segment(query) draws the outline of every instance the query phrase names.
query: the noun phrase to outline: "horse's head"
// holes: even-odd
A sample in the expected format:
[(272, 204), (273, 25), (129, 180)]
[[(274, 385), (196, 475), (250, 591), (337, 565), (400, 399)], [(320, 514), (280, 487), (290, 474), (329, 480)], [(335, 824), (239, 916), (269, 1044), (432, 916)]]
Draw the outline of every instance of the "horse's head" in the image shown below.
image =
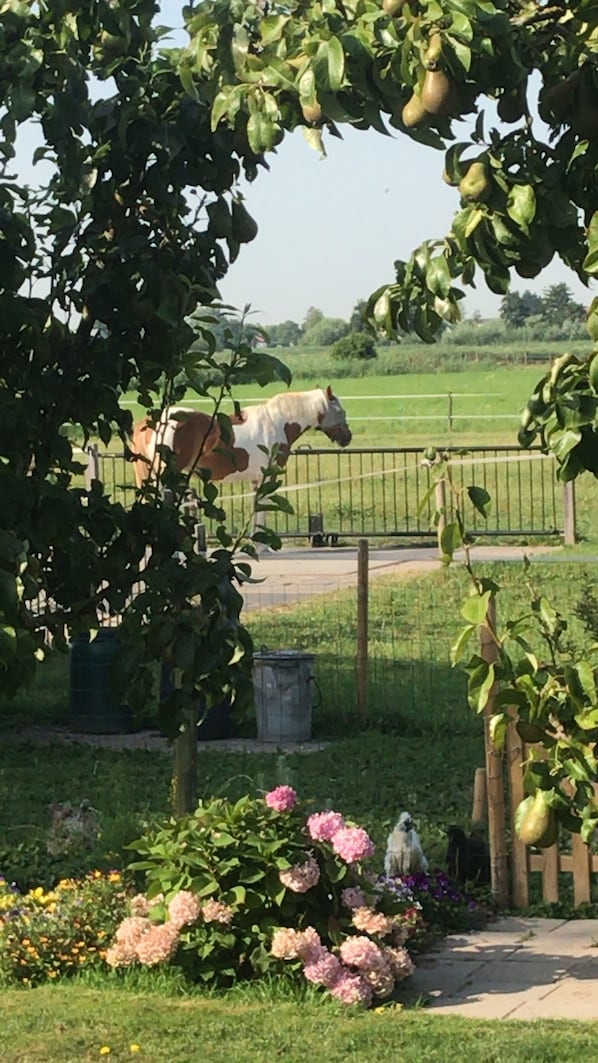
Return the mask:
[(323, 411), (319, 419), (319, 427), (330, 439), (341, 447), (348, 446), (352, 438), (352, 434), (347, 422), (346, 413), (339, 400), (333, 393), (330, 384), (323, 392), (325, 403)]

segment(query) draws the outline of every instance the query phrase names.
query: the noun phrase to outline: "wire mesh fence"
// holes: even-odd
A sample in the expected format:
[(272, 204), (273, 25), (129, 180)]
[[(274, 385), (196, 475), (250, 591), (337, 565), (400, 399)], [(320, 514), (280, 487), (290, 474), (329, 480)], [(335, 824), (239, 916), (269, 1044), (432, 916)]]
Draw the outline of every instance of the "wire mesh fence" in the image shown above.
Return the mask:
[[(296, 652), (309, 669), (297, 667), (285, 676), (275, 675), (270, 692), (276, 720), (268, 729), (272, 749), (289, 741), (288, 722), (283, 708), (276, 700), (280, 691), (295, 686), (293, 707), (310, 715), (310, 732), (313, 739), (337, 738), (371, 729), (399, 737), (442, 733), (458, 744), (459, 735), (479, 735), (482, 764), (482, 725), (467, 704), (466, 677), (461, 667), (452, 668), (449, 650), (464, 622), (459, 611), (470, 586), (462, 564), (443, 569), (435, 562), (415, 562), (413, 571), (402, 565), (392, 575), (369, 578), (366, 703), (360, 705), (357, 694), (357, 570), (354, 557), (334, 576), (309, 564), (310, 553), (300, 571), (285, 573), (283, 559), (274, 577), (246, 586), (244, 617), (257, 653)], [(594, 599), (592, 563), (532, 562), (528, 575), (520, 562), (476, 563), (477, 570), (505, 584), (498, 597), (499, 623), (529, 611), (528, 577), (566, 615), (568, 626), (565, 639), (572, 648), (598, 641), (598, 596)], [(22, 712), (29, 722), (36, 722), (36, 712), (47, 721), (70, 724), (69, 658), (58, 654), (39, 670), (32, 689), (22, 695)], [(219, 733), (216, 718), (210, 735), (217, 739), (233, 736), (249, 739), (258, 738), (256, 709), (242, 716), (226, 705), (226, 729)], [(161, 670), (156, 666), (155, 690), (132, 728), (157, 728)], [(110, 728), (110, 721), (101, 719), (102, 709), (94, 695), (94, 715), (100, 730)], [(111, 663), (105, 659), (92, 665), (108, 675)], [(5, 705), (13, 715), (21, 703), (19, 698)], [(79, 699), (78, 716), (86, 712), (84, 700)], [(260, 579), (258, 565), (253, 572)]]

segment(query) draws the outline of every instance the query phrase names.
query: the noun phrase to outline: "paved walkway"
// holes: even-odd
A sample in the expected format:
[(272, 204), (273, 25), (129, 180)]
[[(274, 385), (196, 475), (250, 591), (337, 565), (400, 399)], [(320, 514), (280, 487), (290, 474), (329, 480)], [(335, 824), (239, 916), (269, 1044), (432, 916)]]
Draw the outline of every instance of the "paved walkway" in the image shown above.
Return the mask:
[[(324, 549), (294, 549), (285, 546), (280, 552), (264, 552), (257, 561), (252, 562), (252, 578), (259, 582), (247, 584), (242, 588), (246, 609), (269, 608), (328, 593), (343, 587), (356, 586), (358, 567), (356, 546)], [(437, 547), (432, 546), (421, 548), (406, 547), (384, 548), (370, 548), (368, 564), (369, 580), (392, 574), (411, 575), (442, 568)], [(520, 561), (526, 556), (539, 561), (557, 560), (561, 551), (559, 547), (541, 546), (508, 546), (474, 547), (471, 552), (471, 559), (481, 561)], [(455, 556), (456, 563), (463, 559), (463, 551), (458, 551)]]
[(406, 1004), (423, 1003), (432, 1014), (494, 1019), (565, 1019), (598, 1020), (598, 920), (569, 920), (509, 917), (497, 920), (484, 930), (450, 936), (440, 951), (417, 957), (417, 968), (404, 997)]

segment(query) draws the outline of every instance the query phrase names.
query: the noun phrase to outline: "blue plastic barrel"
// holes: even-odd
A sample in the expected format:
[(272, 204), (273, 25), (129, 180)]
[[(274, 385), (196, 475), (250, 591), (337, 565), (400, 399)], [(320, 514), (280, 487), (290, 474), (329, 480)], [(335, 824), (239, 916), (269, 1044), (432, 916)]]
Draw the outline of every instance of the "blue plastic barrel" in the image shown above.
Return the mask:
[(91, 642), (88, 633), (82, 633), (73, 640), (70, 657), (70, 721), (73, 728), (81, 732), (97, 734), (126, 733), (135, 730), (133, 716), (129, 707), (121, 702), (114, 692), (110, 676), (112, 660), (121, 645), (117, 628), (101, 628)]
[[(230, 701), (225, 697), (221, 702), (216, 703), (205, 713), (203, 707), (205, 703), (203, 699), (199, 699), (199, 716), (200, 720), (197, 730), (197, 741), (227, 740), (233, 737), (233, 724)], [(173, 691), (170, 666), (164, 662), (161, 666), (160, 677), (160, 701), (166, 700)]]

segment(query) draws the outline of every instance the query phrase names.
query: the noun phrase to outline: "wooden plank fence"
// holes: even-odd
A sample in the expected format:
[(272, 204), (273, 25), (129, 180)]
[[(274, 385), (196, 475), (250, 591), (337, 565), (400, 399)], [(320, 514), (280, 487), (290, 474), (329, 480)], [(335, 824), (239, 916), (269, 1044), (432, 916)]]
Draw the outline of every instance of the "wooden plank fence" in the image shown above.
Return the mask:
[[(495, 750), (489, 735), (489, 722), (494, 712), (494, 699), (496, 692), (493, 688), (484, 712), (485, 722), (485, 778), (481, 779), (481, 769), (476, 769), (472, 822), (479, 821), (481, 816), (480, 794), (484, 794), (487, 814), (491, 870), (491, 886), (493, 894), (502, 907), (511, 902), (515, 908), (528, 908), (530, 895), (530, 874), (539, 872), (541, 876), (543, 901), (557, 904), (561, 898), (561, 873), (572, 874), (573, 901), (576, 907), (591, 900), (592, 875), (598, 874), (598, 853), (594, 853), (578, 834), (571, 834), (571, 852), (562, 851), (562, 839), (552, 846), (539, 851), (520, 842), (515, 829), (515, 811), (525, 796), (523, 779), (525, 762), (531, 747), (524, 743), (517, 732), (515, 719), (508, 725), (504, 751)], [(496, 659), (496, 648), (490, 633), (496, 630), (495, 602), (492, 602), (481, 637), (481, 655), (489, 664)], [(507, 845), (507, 822), (510, 828), (510, 854)], [(593, 788), (598, 797), (598, 782)]]

